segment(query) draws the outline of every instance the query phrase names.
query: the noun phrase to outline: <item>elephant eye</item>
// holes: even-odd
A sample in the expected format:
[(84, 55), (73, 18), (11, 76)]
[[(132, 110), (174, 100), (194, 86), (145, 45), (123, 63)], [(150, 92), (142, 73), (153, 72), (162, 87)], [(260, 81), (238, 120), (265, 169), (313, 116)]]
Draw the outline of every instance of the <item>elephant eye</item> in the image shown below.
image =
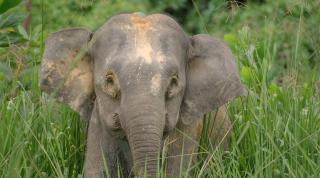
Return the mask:
[(106, 76), (106, 81), (107, 85), (113, 85), (114, 83), (113, 75), (110, 74)]
[(179, 89), (178, 84), (178, 77), (179, 76), (175, 75), (171, 78), (167, 91), (167, 94), (166, 94), (168, 98), (169, 98), (173, 97), (177, 92), (178, 94)]
[(170, 86), (173, 87), (179, 86), (178, 85), (178, 77), (177, 76), (173, 76), (170, 82)]
[(104, 89), (107, 94), (113, 98), (118, 99), (119, 99), (120, 95), (120, 90), (119, 83), (116, 77), (112, 72), (108, 72), (105, 78), (105, 85)]

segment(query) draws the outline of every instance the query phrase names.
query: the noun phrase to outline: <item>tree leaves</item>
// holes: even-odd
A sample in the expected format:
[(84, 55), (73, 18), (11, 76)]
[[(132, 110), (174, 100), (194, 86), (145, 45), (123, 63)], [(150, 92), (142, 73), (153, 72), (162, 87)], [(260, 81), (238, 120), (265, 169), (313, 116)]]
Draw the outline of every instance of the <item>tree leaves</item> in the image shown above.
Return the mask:
[(14, 13), (10, 14), (1, 14), (0, 17), (0, 26), (1, 30), (2, 28), (11, 27), (15, 27), (22, 23), (26, 17), (26, 14), (22, 13)]
[(0, 47), (6, 47), (13, 43), (21, 42), (22, 41), (26, 40), (28, 36), (24, 29), (21, 26), (22, 23), (26, 17), (26, 14), (22, 13), (14, 13), (10, 14), (1, 14), (0, 17)]
[(0, 14), (4, 13), (5, 12), (11, 8), (16, 6), (23, 0), (0, 0)]

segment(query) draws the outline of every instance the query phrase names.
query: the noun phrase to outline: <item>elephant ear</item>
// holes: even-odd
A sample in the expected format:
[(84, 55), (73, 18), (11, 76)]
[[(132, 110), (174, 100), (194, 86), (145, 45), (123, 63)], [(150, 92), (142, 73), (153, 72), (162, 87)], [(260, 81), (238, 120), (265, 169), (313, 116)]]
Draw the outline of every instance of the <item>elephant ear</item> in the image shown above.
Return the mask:
[(200, 34), (191, 37), (191, 53), (187, 68), (187, 84), (180, 112), (183, 123), (188, 124), (194, 120), (200, 118), (205, 114), (221, 106), (230, 100), (238, 96), (245, 95), (247, 90), (242, 86), (234, 60), (230, 49), (225, 43), (208, 35)]
[(93, 103), (94, 94), (93, 83), (92, 63), (88, 51), (88, 43), (91, 37), (91, 32), (83, 28), (74, 28), (70, 29), (67, 29), (51, 34), (46, 41), (44, 53), (41, 66), (40, 79), (40, 86), (42, 90), (56, 98), (60, 101), (70, 106), (75, 111), (79, 113), (82, 119), (88, 120), (91, 114)]

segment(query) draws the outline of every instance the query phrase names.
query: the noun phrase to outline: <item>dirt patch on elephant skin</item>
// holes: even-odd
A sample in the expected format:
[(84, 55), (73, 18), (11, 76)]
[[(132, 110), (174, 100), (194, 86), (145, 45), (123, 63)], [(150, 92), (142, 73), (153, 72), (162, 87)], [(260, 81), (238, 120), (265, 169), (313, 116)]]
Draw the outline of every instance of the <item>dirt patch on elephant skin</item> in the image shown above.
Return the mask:
[(161, 80), (161, 74), (157, 74), (153, 76), (151, 80), (151, 85), (150, 90), (151, 88), (151, 93), (155, 96), (160, 92)]
[(164, 57), (163, 53), (152, 48), (151, 41), (152, 32), (155, 32), (157, 29), (155, 25), (155, 19), (151, 16), (146, 16), (148, 17), (138, 15), (134, 13), (131, 17), (131, 24), (132, 28), (134, 31), (134, 41), (135, 53), (137, 58), (142, 60), (143, 62), (147, 64), (151, 64), (153, 61), (162, 64), (164, 63)]
[(166, 63), (165, 62), (164, 58), (165, 59), (164, 55), (161, 51), (157, 51), (156, 54), (156, 56), (155, 57), (158, 63), (162, 64)]
[(134, 14), (134, 15), (131, 16), (131, 23), (134, 30), (134, 43), (136, 51), (135, 51), (138, 58), (142, 59), (144, 63), (151, 64), (152, 62), (152, 54), (151, 39), (148, 34), (148, 32), (152, 31), (153, 29), (151, 20), (145, 17), (142, 17)]
[(137, 29), (147, 30), (153, 27), (151, 19), (147, 18), (149, 17), (141, 16), (136, 14), (132, 14), (131, 18), (131, 22), (134, 28)]

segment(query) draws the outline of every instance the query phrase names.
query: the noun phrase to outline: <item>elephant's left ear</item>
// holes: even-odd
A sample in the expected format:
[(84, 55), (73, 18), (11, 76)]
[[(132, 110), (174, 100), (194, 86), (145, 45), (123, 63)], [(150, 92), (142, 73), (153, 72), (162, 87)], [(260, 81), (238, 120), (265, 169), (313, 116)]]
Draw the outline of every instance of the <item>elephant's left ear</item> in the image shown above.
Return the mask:
[(91, 114), (93, 103), (94, 94), (92, 64), (88, 50), (88, 43), (92, 34), (89, 30), (82, 28), (73, 28), (71, 29), (67, 29), (51, 34), (46, 41), (44, 53), (41, 66), (40, 79), (40, 86), (42, 90), (58, 99), (60, 101), (70, 106), (74, 110), (78, 112), (83, 119), (88, 120)]
[(246, 91), (240, 81), (237, 68), (230, 49), (225, 43), (208, 35), (201, 34), (191, 37), (191, 56), (188, 62), (187, 73), (187, 84), (184, 97), (181, 108), (181, 118), (184, 124), (191, 123), (194, 119), (198, 119), (208, 112), (221, 106), (230, 100), (238, 96), (245, 95)]

